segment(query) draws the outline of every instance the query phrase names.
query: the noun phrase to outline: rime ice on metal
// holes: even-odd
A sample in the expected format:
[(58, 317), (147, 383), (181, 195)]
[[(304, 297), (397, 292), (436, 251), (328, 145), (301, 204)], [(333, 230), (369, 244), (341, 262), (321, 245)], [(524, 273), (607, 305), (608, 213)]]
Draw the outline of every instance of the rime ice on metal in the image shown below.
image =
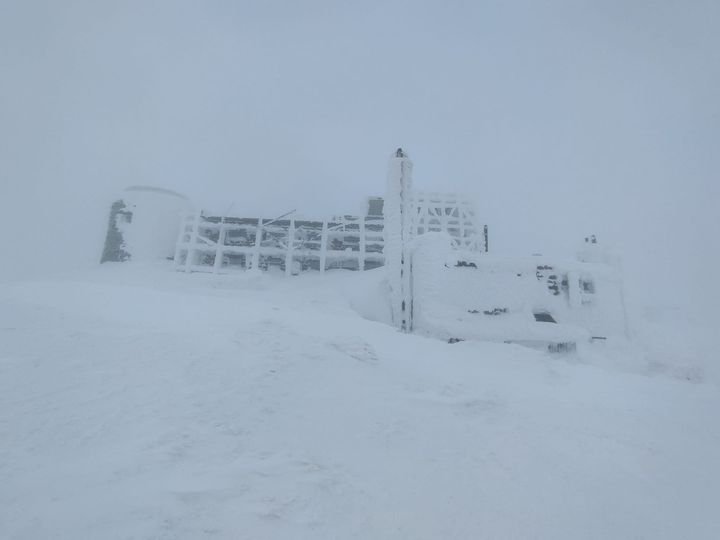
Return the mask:
[(412, 162), (400, 147), (390, 159), (388, 169), (384, 208), (385, 218), (385, 253), (388, 283), (390, 290), (392, 315), (394, 324), (404, 331), (411, 331), (413, 311), (411, 290), (412, 286), (412, 268), (409, 244), (415, 233), (414, 223), (415, 211), (412, 195)]
[[(390, 161), (386, 197), (368, 197), (365, 215), (356, 216), (346, 215), (323, 219), (304, 218), (294, 214), (275, 218), (210, 215), (203, 212), (188, 214), (182, 219), (174, 256), (177, 270), (221, 273), (254, 268), (262, 270), (278, 269), (289, 275), (311, 270), (323, 272), (330, 269), (369, 270), (393, 261), (395, 250), (415, 236), (430, 231), (443, 231), (451, 235), (455, 248), (476, 251), (486, 251), (486, 243), (479, 233), (482, 227), (478, 224), (474, 208), (471, 203), (454, 194), (422, 193), (413, 192), (410, 180), (412, 163), (402, 149), (397, 149)], [(398, 182), (400, 172), (404, 175), (405, 189), (402, 217), (398, 209), (400, 193), (388, 188)], [(400, 236), (400, 220), (404, 220), (405, 234)], [(394, 247), (388, 248), (388, 240)]]

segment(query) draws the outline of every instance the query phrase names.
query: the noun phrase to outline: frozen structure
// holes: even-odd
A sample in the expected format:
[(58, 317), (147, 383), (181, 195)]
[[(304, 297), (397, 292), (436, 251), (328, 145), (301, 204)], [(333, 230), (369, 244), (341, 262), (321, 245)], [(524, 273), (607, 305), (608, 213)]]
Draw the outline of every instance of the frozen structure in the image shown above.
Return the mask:
[(385, 265), (381, 299), (377, 300), (389, 322), (402, 331), (422, 333), (455, 342), (470, 339), (492, 340), (526, 345), (559, 352), (574, 350), (579, 344), (600, 343), (627, 335), (622, 286), (616, 260), (599, 246), (595, 237), (587, 237), (576, 259), (559, 260), (540, 257), (502, 258), (488, 254), (488, 228), (479, 225), (474, 207), (468, 200), (453, 194), (425, 193), (414, 190), (412, 179), (413, 164), (404, 150), (396, 149), (389, 161), (384, 197), (368, 197), (364, 216), (343, 215), (324, 219), (302, 218), (294, 212), (273, 218), (212, 215), (192, 210), (189, 201), (177, 192), (138, 185), (127, 189), (111, 208), (102, 261), (173, 259), (176, 271), (223, 273), (248, 270), (277, 270), (288, 275), (339, 268), (364, 272)]
[(412, 162), (400, 148), (390, 159), (385, 198), (386, 275), (392, 324), (406, 332), (418, 332), (446, 339), (452, 343), (468, 339), (499, 341), (534, 347), (554, 352), (574, 351), (578, 345), (625, 337), (627, 333), (622, 285), (616, 260), (598, 246), (595, 236), (587, 237), (576, 260), (556, 260), (539, 257), (511, 258), (496, 257), (487, 253), (487, 228), (479, 245), (485, 249), (478, 249), (476, 229), (459, 204), (440, 205), (430, 196), (412, 190)]
[[(135, 260), (173, 259), (178, 271), (224, 273), (247, 269), (278, 270), (291, 275), (310, 270), (323, 272), (330, 269), (369, 270), (385, 264), (385, 200), (381, 197), (367, 197), (365, 216), (343, 215), (323, 219), (301, 218), (293, 212), (283, 216), (272, 218), (212, 215), (192, 210), (192, 205), (184, 196), (169, 190), (144, 186), (135, 186), (126, 189), (111, 207), (105, 245), (100, 262)], [(451, 236), (456, 247), (477, 251), (487, 250), (487, 227), (479, 227), (472, 203), (458, 195), (419, 194), (412, 202), (414, 215), (412, 236), (429, 231), (445, 231)]]
[[(413, 201), (412, 190), (412, 163), (403, 150), (399, 147), (389, 162), (385, 201), (386, 226), (385, 230), (387, 274), (390, 291), (390, 303), (393, 323), (403, 331), (411, 331), (413, 324), (412, 274), (411, 265), (410, 242), (417, 233), (417, 224), (419, 215), (428, 216), (424, 207), (417, 207)], [(443, 222), (437, 221), (436, 226), (441, 227)], [(423, 229), (430, 225), (424, 222)]]
[(482, 227), (484, 235), (480, 236), (475, 220), (475, 209), (471, 203), (453, 194), (426, 193), (414, 191), (412, 181), (413, 164), (402, 148), (398, 148), (389, 161), (384, 203), (385, 225), (384, 233), (386, 246), (385, 253), (392, 318), (393, 323), (403, 331), (411, 332), (414, 325), (414, 284), (412, 243), (414, 238), (430, 233), (443, 233), (452, 249), (473, 254), (488, 252), (487, 226)]
[(180, 194), (170, 190), (147, 186), (132, 186), (125, 189), (121, 195), (111, 206), (105, 242), (100, 262), (120, 262), (128, 260), (141, 261), (172, 258), (174, 255), (179, 221), (192, 207), (187, 198)]
[(561, 260), (538, 256), (513, 258), (453, 250), (449, 238), (442, 234), (432, 234), (416, 240), (412, 254), (412, 299), (415, 312), (414, 331), (446, 339), (451, 342), (473, 339), (515, 343), (554, 352), (574, 351), (579, 344), (604, 343), (609, 339), (623, 339), (627, 336), (626, 317), (620, 273), (612, 260), (606, 258), (597, 243), (586, 243), (581, 253), (592, 257)]
[[(406, 200), (405, 225), (413, 229), (401, 239), (392, 237), (399, 231), (395, 223), (395, 213), (386, 211), (398, 204), (394, 193), (387, 191), (390, 199), (370, 196), (367, 200), (365, 215), (357, 216), (349, 215), (337, 216), (327, 219), (312, 219), (298, 217), (293, 213), (275, 218), (247, 217), (208, 215), (202, 212), (186, 215), (182, 220), (174, 256), (176, 269), (191, 272), (207, 272), (222, 273), (252, 269), (268, 270), (275, 269), (290, 275), (310, 270), (324, 272), (329, 269), (368, 270), (384, 265), (387, 258), (387, 242), (398, 242), (402, 245), (412, 237), (431, 231), (444, 231), (452, 238), (454, 247), (474, 251), (487, 250), (487, 227), (480, 227), (476, 219), (475, 209), (470, 202), (456, 195), (422, 194)], [(412, 167), (405, 155), (396, 158), (399, 167)]]
[(232, 217), (210, 216), (198, 213), (184, 217), (174, 257), (177, 270), (224, 273), (236, 270), (258, 269), (265, 270), (277, 269), (291, 275), (310, 270), (324, 271), (333, 268), (342, 268), (352, 270), (363, 270), (375, 268), (383, 264), (383, 216), (340, 216), (324, 220), (298, 218), (293, 216), (273, 218)]

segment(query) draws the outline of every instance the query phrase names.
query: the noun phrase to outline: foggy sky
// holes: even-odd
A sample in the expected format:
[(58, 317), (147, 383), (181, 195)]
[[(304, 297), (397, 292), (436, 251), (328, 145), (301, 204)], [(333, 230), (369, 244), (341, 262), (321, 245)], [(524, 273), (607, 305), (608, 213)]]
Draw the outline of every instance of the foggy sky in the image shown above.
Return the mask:
[(0, 183), (6, 276), (38, 272), (39, 251), (59, 266), (98, 261), (109, 202), (127, 185), (144, 184), (179, 190), (204, 208), (274, 216), (295, 208), (309, 217), (360, 211), (363, 197), (384, 192), (386, 159), (398, 145), (406, 149), (415, 163), (415, 182), (418, 189), (467, 192), (474, 196), (483, 222), (489, 223), (493, 250), (505, 253), (569, 253), (583, 236), (594, 233), (623, 252), (630, 287), (646, 298), (657, 297), (656, 288), (672, 286), (674, 299), (708, 304), (715, 294), (720, 204), (717, 176), (720, 166), (720, 1), (517, 1), (417, 2), (76, 1), (0, 0)]

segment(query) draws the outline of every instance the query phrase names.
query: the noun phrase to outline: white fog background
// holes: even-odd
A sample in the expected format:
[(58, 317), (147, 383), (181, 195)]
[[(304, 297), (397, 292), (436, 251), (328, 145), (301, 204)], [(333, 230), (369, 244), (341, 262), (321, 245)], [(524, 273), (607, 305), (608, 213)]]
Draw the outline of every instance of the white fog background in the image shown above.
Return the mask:
[(181, 191), (202, 207), (271, 217), (295, 208), (309, 217), (361, 211), (363, 197), (383, 193), (387, 156), (400, 145), (415, 161), (415, 183), (420, 189), (474, 194), (482, 221), (490, 225), (491, 250), (500, 253), (572, 253), (581, 238), (591, 232), (623, 253), (629, 295), (642, 302), (676, 304), (709, 314), (720, 296), (716, 278), (720, 229), (720, 1), (470, 1), (466, 2), (194, 1), (66, 1), (0, 0), (0, 222), (3, 239), (0, 278), (36, 277), (98, 263), (110, 203), (126, 185), (147, 184)]

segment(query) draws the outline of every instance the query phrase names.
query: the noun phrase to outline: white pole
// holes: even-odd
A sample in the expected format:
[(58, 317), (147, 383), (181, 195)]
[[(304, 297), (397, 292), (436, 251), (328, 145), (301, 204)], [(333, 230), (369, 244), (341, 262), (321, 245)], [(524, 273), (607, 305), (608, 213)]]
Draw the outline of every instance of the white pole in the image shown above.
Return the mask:
[(259, 268), (259, 262), (260, 252), (262, 237), (262, 229), (263, 227), (262, 218), (258, 218), (257, 223), (255, 242), (251, 263), (250, 268), (254, 270)]
[(321, 273), (325, 272), (327, 252), (328, 234), (328, 224), (327, 219), (323, 221), (321, 237), (320, 254), (319, 269)]
[(402, 149), (398, 149), (391, 158), (389, 163), (384, 210), (385, 219), (384, 230), (385, 245), (384, 250), (386, 271), (391, 292), (391, 305), (394, 324), (406, 333), (412, 331), (412, 309), (411, 270), (409, 244), (412, 237), (413, 212), (412, 199), (412, 163)]
[(215, 259), (213, 267), (213, 273), (218, 273), (221, 271), (224, 254), (225, 238), (226, 233), (225, 226), (225, 218), (223, 217), (221, 221), (219, 229), (217, 242), (216, 247)]
[(294, 244), (295, 238), (295, 221), (293, 216), (290, 220), (288, 228), (287, 249), (285, 259), (285, 272), (286, 276), (292, 275), (293, 253)]
[(359, 271), (364, 271), (365, 264), (366, 248), (366, 239), (365, 220), (365, 216), (360, 216), (359, 223), (359, 256), (358, 261), (359, 267)]

